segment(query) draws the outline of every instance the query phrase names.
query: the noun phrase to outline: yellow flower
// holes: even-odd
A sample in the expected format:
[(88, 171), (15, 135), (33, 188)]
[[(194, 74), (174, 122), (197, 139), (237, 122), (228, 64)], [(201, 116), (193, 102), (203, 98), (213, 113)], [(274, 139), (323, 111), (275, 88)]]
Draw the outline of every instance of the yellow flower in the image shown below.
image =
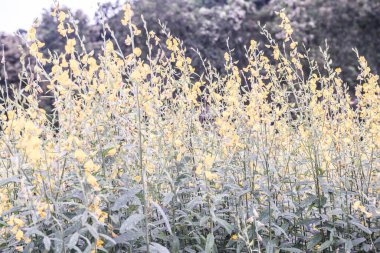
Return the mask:
[(364, 212), (364, 213), (367, 219), (368, 217), (368, 219), (372, 218), (373, 214), (369, 212), (365, 211)]
[(282, 11), (275, 13), (279, 15), (282, 20), (280, 26), (285, 32), (285, 42), (289, 41), (291, 36), (293, 32), (293, 30), (291, 26), (289, 18), (286, 15), (284, 11), (285, 10), (280, 10)]
[(208, 155), (204, 158), (204, 162), (205, 166), (207, 169), (211, 168), (214, 162), (214, 157), (210, 155)]
[(74, 59), (70, 59), (70, 68), (74, 74), (74, 75), (79, 76), (81, 72), (79, 71), (81, 70), (80, 67), (79, 62)]
[(36, 56), (38, 52), (38, 46), (36, 42), (35, 42), (29, 47), (29, 51), (32, 56)]
[(135, 36), (139, 36), (141, 34), (141, 30), (137, 29), (134, 25), (135, 29), (134, 27), (134, 32), (133, 32)]
[(89, 184), (96, 190), (99, 190), (99, 185), (96, 178), (90, 173), (86, 173), (86, 179)]
[(114, 46), (112, 41), (110, 40), (109, 39), (106, 43), (105, 48), (105, 52), (108, 54), (114, 51)]
[(32, 41), (36, 39), (36, 30), (33, 26), (32, 28), (30, 28), (27, 34), (27, 39), (30, 41)]
[(352, 206), (353, 209), (355, 210), (359, 209), (361, 205), (361, 201), (358, 200), (357, 202), (356, 200)]
[(179, 42), (176, 38), (170, 37), (166, 40), (166, 44), (169, 50), (174, 51), (178, 51), (179, 49)]
[(130, 36), (129, 36), (124, 40), (126, 41), (124, 41), (127, 46), (130, 46), (132, 42), (132, 40)]
[(66, 18), (66, 13), (65, 13), (62, 11), (60, 11), (58, 17), (59, 22), (63, 22)]
[(75, 49), (76, 41), (75, 39), (68, 39), (65, 47), (65, 50), (67, 54), (71, 54), (74, 53)]
[(151, 174), (155, 171), (156, 167), (153, 163), (149, 162), (147, 162), (146, 167), (147, 172)]
[(256, 48), (257, 44), (258, 43), (254, 40), (251, 40), (250, 43), (250, 49), (252, 50)]
[(60, 23), (57, 28), (58, 31), (61, 36), (66, 36), (67, 32), (67, 30), (65, 28), (63, 23)]
[(106, 156), (114, 156), (115, 155), (117, 151), (116, 148), (114, 148), (110, 149), (107, 153)]
[(28, 152), (27, 153), (27, 154), (29, 158), (29, 160), (30, 158), (32, 162), (37, 162), (43, 158), (40, 150), (34, 149)]
[(205, 171), (205, 175), (206, 179), (210, 181), (217, 180), (219, 177), (217, 174), (209, 171)]
[(133, 53), (138, 57), (140, 56), (142, 52), (140, 48), (137, 47), (133, 49)]
[(230, 60), (230, 56), (227, 51), (226, 53), (225, 51), (224, 58), (226, 62), (229, 62)]
[(21, 226), (20, 227), (24, 225), (24, 221), (18, 218), (14, 218), (14, 222), (17, 226)]
[(95, 172), (99, 170), (100, 169), (99, 165), (95, 164), (92, 160), (87, 161), (84, 165), (84, 168), (87, 172), (92, 171), (90, 172)]
[(13, 226), (15, 225), (15, 216), (13, 214), (9, 217), (9, 221), (7, 223), (8, 225)]
[(106, 85), (102, 83), (101, 85), (100, 83), (97, 89), (100, 94), (104, 94), (106, 90)]
[(275, 45), (273, 55), (275, 60), (278, 60), (280, 55), (280, 51), (277, 45), (276, 47)]
[(202, 174), (202, 164), (198, 164), (198, 165), (195, 169), (195, 174), (199, 176)]
[(141, 81), (146, 78), (150, 71), (150, 69), (149, 65), (145, 64), (141, 65), (138, 65), (132, 72), (130, 76), (133, 80)]
[(68, 28), (67, 31), (69, 34), (74, 32), (74, 28), (73, 30), (69, 24), (67, 24)]
[(236, 241), (238, 239), (238, 235), (237, 234), (233, 234), (231, 237), (231, 238), (232, 241)]
[(45, 43), (42, 42), (37, 40), (36, 42), (39, 49), (40, 48), (41, 48), (45, 46)]
[(182, 157), (182, 153), (178, 153), (176, 157), (176, 160), (177, 162), (181, 161)]
[(6, 223), (10, 225), (10, 226), (14, 226), (15, 225), (19, 227), (24, 225), (24, 221), (18, 218), (13, 215), (11, 215), (8, 222)]
[(342, 69), (338, 67), (338, 68), (335, 69), (335, 71), (338, 75), (339, 74), (342, 72)]
[(83, 150), (79, 149), (75, 151), (74, 154), (75, 159), (79, 161), (81, 163), (82, 163), (86, 160), (87, 156), (84, 152)]
[(15, 235), (17, 241), (23, 240), (22, 239), (24, 235), (23, 231), (22, 230), (18, 230)]
[(180, 139), (176, 139), (174, 142), (175, 147), (177, 147), (177, 148), (181, 146), (182, 145), (182, 141)]
[(105, 244), (104, 243), (101, 239), (97, 239), (99, 240), (96, 240), (96, 247), (101, 247)]
[(38, 207), (37, 211), (40, 217), (44, 219), (46, 216), (47, 215), (45, 211), (43, 210), (45, 209), (39, 208)]
[(141, 176), (138, 175), (134, 177), (134, 180), (139, 183), (141, 180), (142, 179)]
[(124, 26), (127, 26), (134, 13), (133, 12), (130, 4), (127, 4), (123, 6), (124, 14), (124, 16), (121, 22)]

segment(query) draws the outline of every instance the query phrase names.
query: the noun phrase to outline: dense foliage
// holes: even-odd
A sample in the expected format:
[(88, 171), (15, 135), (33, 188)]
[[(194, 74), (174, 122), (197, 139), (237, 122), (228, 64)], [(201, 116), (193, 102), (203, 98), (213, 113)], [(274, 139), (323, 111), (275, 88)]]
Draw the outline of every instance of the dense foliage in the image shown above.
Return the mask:
[[(277, 39), (281, 38), (281, 34), (276, 26), (278, 19), (273, 13), (285, 7), (295, 29), (294, 38), (302, 44), (311, 49), (310, 55), (322, 65), (324, 61), (319, 52), (319, 47), (325, 45), (325, 39), (331, 46), (330, 54), (336, 66), (346, 66), (341, 75), (343, 79), (353, 84), (358, 73), (355, 64), (356, 60), (351, 48), (358, 48), (359, 53), (366, 57), (375, 74), (380, 67), (380, 43), (379, 39), (380, 15), (380, 2), (371, 0), (244, 0), (192, 0), (188, 1), (178, 0), (141, 0), (133, 2), (135, 14), (135, 24), (142, 25), (140, 16), (143, 15), (150, 28), (155, 31), (161, 36), (159, 20), (164, 23), (174, 36), (181, 38), (187, 48), (197, 48), (220, 72), (224, 71), (222, 54), (227, 50), (226, 42), (229, 37), (229, 46), (235, 49), (234, 55), (240, 62), (236, 64), (240, 67), (245, 65), (245, 50), (240, 45), (248, 44), (252, 37), (259, 42), (265, 43), (265, 37), (260, 35), (259, 21), (268, 28)], [(79, 27), (89, 49), (100, 50), (103, 40), (102, 35), (102, 22), (107, 21), (119, 41), (123, 41), (128, 33), (119, 22), (123, 15), (121, 2), (104, 4), (100, 8), (104, 14), (95, 16), (95, 24), (89, 22), (88, 18), (80, 10), (72, 14)], [(50, 11), (46, 11), (41, 18), (42, 23), (38, 30), (39, 38), (46, 43), (46, 47), (41, 49), (45, 54), (49, 50), (63, 50), (64, 46), (56, 30), (57, 22), (50, 15)], [(15, 36), (7, 35), (0, 39), (0, 42), (5, 44), (9, 71), (8, 78), (17, 82), (18, 78), (16, 73), (20, 71), (20, 66), (13, 64), (19, 59), (14, 52), (18, 52), (17, 43), (7, 43), (11, 40), (17, 40)], [(202, 71), (202, 62), (196, 58), (196, 54), (189, 50), (188, 55), (194, 59), (193, 64), (198, 71)], [(144, 42), (147, 38), (142, 35), (138, 40), (141, 44), (142, 50), (146, 50)], [(120, 47), (125, 52), (130, 52), (128, 47), (121, 43)], [(0, 77), (4, 76), (1, 70)], [(352, 94), (354, 89), (350, 87)]]
[[(25, 42), (35, 64), (29, 66), (25, 57), (21, 57), (23, 87), (9, 84), (1, 89), (0, 198), (0, 247), (2, 252), (234, 252), (340, 252), (377, 251), (380, 247), (380, 166), (380, 89), (377, 75), (373, 74), (365, 58), (358, 54), (357, 102), (353, 106), (347, 86), (341, 79), (342, 68), (332, 67), (328, 52), (323, 50), (324, 64), (318, 65), (292, 36), (294, 30), (283, 10), (278, 13), (282, 40), (275, 40), (264, 27), (260, 33), (268, 39), (263, 45), (252, 39), (245, 48), (245, 65), (239, 67), (232, 48), (226, 48), (222, 73), (200, 55), (191, 59), (183, 43), (163, 28), (159, 37), (156, 32), (130, 22), (134, 13), (130, 5), (124, 5), (121, 23), (128, 34), (122, 41), (118, 41), (107, 25), (103, 23), (104, 36), (101, 51), (89, 51), (70, 13), (56, 9), (52, 13), (64, 49), (43, 53), (44, 43), (37, 35), (37, 24), (26, 33)], [(39, 107), (40, 98), (50, 94), (54, 105), (49, 113)], [(191, 64), (196, 60), (200, 61), (201, 72)], [(40, 86), (46, 86), (48, 93), (43, 92)], [(121, 51), (123, 42), (128, 51)], [(144, 33), (146, 41), (140, 42)]]

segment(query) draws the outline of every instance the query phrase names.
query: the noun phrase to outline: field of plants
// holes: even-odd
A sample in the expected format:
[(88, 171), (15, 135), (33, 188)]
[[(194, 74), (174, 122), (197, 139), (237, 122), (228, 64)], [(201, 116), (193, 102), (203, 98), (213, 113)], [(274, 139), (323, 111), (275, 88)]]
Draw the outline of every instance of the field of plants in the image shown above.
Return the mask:
[[(347, 84), (340, 77), (344, 67), (334, 69), (327, 49), (320, 49), (326, 63), (320, 67), (308, 54), (308, 50), (292, 38), (293, 29), (284, 11), (278, 12), (279, 25), (283, 32), (283, 40), (275, 40), (264, 26), (261, 33), (269, 39), (264, 46), (253, 40), (245, 47), (247, 66), (238, 69), (233, 47), (224, 53), (225, 73), (220, 73), (199, 54), (204, 70), (194, 69), (187, 48), (163, 26), (166, 37), (159, 37), (146, 26), (138, 28), (132, 21), (133, 11), (130, 5), (125, 5), (122, 23), (130, 32), (125, 41), (117, 41), (105, 23), (102, 29), (113, 36), (105, 37), (102, 53), (87, 52), (86, 44), (70, 14), (57, 9), (51, 13), (59, 21), (58, 30), (66, 44), (64, 52), (53, 51), (48, 55), (39, 52), (45, 44), (37, 38), (35, 23), (24, 39), (33, 62), (23, 56), (20, 60), (23, 65), (19, 84), (5, 83), (0, 92), (1, 141), (0, 146), (0, 252), (207, 252), (379, 252), (380, 247), (380, 88), (377, 75), (373, 74), (365, 59), (357, 52), (360, 74), (357, 79), (355, 96), (350, 95)], [(38, 105), (42, 97), (51, 97), (54, 101), (54, 110), (48, 113)], [(134, 38), (147, 33), (147, 51), (141, 50)], [(120, 43), (125, 43), (132, 49), (130, 54), (120, 51)], [(40, 89), (44, 83), (48, 91)]]

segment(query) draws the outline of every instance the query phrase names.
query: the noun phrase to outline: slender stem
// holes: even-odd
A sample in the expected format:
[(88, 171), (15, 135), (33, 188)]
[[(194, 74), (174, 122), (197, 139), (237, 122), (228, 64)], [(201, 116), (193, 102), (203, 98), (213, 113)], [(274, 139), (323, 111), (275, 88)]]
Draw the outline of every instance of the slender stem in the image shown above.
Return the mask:
[[(138, 145), (139, 166), (141, 174), (143, 189), (143, 207), (145, 219), (145, 238), (147, 250), (148, 253), (150, 252), (150, 243), (149, 232), (148, 203), (147, 175), (146, 168), (143, 164), (143, 155), (142, 138), (141, 115), (141, 107), (139, 99), (139, 87), (138, 82), (134, 82), (135, 86), (135, 97), (137, 108), (138, 131)], [(132, 41), (132, 49), (134, 49), (134, 41), (133, 36), (134, 38), (133, 30), (131, 26), (131, 23), (129, 21), (129, 28), (131, 33)]]

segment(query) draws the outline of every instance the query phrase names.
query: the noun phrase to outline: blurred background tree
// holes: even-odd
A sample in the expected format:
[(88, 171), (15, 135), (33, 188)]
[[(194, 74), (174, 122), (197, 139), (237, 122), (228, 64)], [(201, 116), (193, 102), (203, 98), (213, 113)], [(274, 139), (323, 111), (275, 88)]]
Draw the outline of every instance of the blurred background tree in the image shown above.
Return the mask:
[(356, 56), (352, 49), (357, 48), (360, 54), (366, 57), (374, 72), (378, 73), (380, 65), (380, 1), (366, 0), (292, 0), (285, 1), (280, 0), (275, 0), (271, 2), (272, 8), (280, 6), (285, 8), (293, 25), (296, 39), (304, 44), (311, 49), (313, 56), (320, 60), (319, 46), (325, 47), (325, 40), (328, 43), (332, 60), (335, 67), (342, 67), (344, 79), (354, 86), (356, 78), (358, 73)]
[[(223, 71), (224, 62), (223, 55), (227, 48), (227, 39), (230, 48), (234, 50), (233, 54), (239, 65), (244, 65), (245, 59), (245, 51), (243, 46), (248, 44), (251, 39), (258, 41), (262, 44), (266, 42), (260, 32), (259, 22), (267, 27), (269, 31), (275, 34), (277, 38), (281, 38), (277, 25), (278, 21), (274, 13), (284, 7), (294, 27), (294, 35), (296, 39), (307, 47), (311, 49), (311, 53), (318, 61), (322, 61), (319, 46), (325, 47), (325, 39), (330, 47), (331, 58), (335, 67), (342, 67), (344, 79), (354, 87), (357, 70), (357, 60), (352, 48), (357, 47), (359, 52), (367, 58), (375, 74), (380, 66), (380, 1), (366, 0), (187, 0), (140, 0), (133, 1), (135, 17), (135, 21), (143, 31), (143, 25), (140, 16), (143, 15), (148, 25), (148, 29), (154, 31), (161, 36), (163, 32), (158, 21), (159, 19), (174, 36), (181, 38), (187, 48), (195, 48), (218, 69)], [(123, 1), (100, 5), (101, 14), (96, 14), (94, 23), (90, 23), (88, 18), (81, 10), (73, 13), (81, 34), (85, 39), (89, 50), (100, 50), (103, 41), (102, 32), (102, 23), (106, 22), (114, 32), (125, 54), (130, 53), (130, 48), (123, 43), (127, 35), (126, 28), (121, 25)], [(57, 32), (57, 23), (54, 18), (50, 16), (50, 11), (46, 10), (42, 15), (41, 24), (38, 30), (39, 39), (46, 43), (45, 52), (64, 48), (65, 41)], [(18, 82), (17, 72), (20, 67), (18, 59), (19, 55), (18, 45), (21, 41), (16, 36), (1, 34), (0, 42), (5, 45), (5, 56), (9, 82)], [(198, 72), (202, 72), (202, 66), (194, 51), (188, 50), (189, 54), (193, 59), (193, 64)], [(140, 36), (137, 42), (144, 52), (145, 36)], [(4, 84), (4, 73), (1, 72), (1, 84)], [(106, 39), (111, 34), (106, 34)]]
[[(0, 81), (1, 85), (5, 85), (5, 78), (7, 78), (8, 83), (18, 84), (19, 80), (18, 75), (22, 66), (20, 60), (22, 49), (20, 48), (22, 43), (19, 37), (14, 35), (10, 35), (2, 33), (0, 33), (0, 46), (1, 57), (0, 55), (1, 62)], [(5, 66), (5, 72), (4, 69), (4, 64)]]

